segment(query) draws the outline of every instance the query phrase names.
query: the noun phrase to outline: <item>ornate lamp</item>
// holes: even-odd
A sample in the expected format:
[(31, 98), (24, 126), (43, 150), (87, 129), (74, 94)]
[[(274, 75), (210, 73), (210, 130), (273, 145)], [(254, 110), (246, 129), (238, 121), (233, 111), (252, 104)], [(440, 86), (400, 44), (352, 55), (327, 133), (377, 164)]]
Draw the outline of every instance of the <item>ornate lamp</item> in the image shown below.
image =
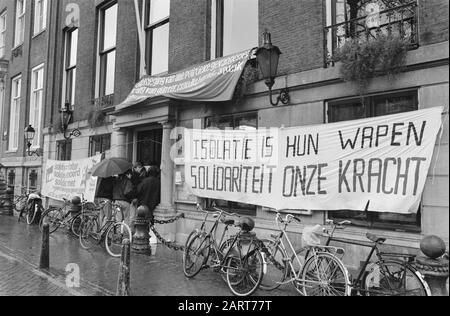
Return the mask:
[(259, 48), (256, 52), (256, 58), (261, 72), (267, 86), (268, 86), (270, 95), (270, 102), (272, 106), (278, 106), (280, 102), (285, 105), (289, 104), (290, 98), (288, 89), (282, 89), (278, 97), (277, 98), (276, 102), (273, 101), (272, 90), (277, 75), (278, 69), (279, 58), (282, 53), (278, 47), (273, 45), (271, 41), (271, 35), (267, 30), (264, 34), (264, 42), (263, 46)]
[(67, 141), (73, 137), (77, 137), (81, 136), (81, 133), (79, 129), (76, 129), (69, 133), (67, 137), (68, 127), (73, 117), (73, 112), (70, 107), (70, 103), (66, 101), (66, 102), (63, 108), (59, 111), (61, 115), (61, 122), (64, 135), (64, 137)]
[(33, 140), (35, 136), (36, 132), (32, 125), (30, 125), (25, 129), (24, 133), (25, 139), (27, 143), (27, 148), (28, 156), (32, 156), (35, 155), (39, 157), (40, 156), (38, 152), (39, 151), (31, 151), (32, 143)]

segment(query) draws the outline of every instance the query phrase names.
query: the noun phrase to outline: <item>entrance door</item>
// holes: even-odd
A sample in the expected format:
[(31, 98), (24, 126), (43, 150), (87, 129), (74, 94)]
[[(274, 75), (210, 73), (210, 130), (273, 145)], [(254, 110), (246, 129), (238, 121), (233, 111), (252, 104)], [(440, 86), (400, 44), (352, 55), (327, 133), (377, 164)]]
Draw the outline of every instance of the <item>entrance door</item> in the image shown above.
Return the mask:
[(139, 132), (137, 134), (137, 161), (141, 162), (145, 166), (154, 165), (159, 166), (161, 165), (162, 143), (162, 136), (163, 132), (162, 128), (156, 128), (151, 130)]

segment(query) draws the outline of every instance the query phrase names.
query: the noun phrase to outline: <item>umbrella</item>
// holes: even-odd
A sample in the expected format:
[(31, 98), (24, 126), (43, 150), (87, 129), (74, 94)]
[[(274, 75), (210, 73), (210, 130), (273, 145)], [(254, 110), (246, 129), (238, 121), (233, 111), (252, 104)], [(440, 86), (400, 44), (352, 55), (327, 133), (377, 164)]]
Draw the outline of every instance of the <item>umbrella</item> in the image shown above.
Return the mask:
[(92, 170), (92, 176), (103, 178), (107, 178), (116, 175), (122, 174), (128, 170), (132, 169), (132, 164), (127, 160), (120, 158), (109, 158), (111, 159), (106, 159), (94, 166)]

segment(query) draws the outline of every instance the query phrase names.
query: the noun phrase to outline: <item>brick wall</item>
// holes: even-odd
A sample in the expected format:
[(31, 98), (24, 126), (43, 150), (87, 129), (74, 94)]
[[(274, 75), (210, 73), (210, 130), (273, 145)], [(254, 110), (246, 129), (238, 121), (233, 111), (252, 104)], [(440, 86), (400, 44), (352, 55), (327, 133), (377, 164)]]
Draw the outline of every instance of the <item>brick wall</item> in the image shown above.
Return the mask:
[(260, 33), (262, 34), (266, 28), (272, 35), (272, 40), (273, 44), (279, 47), (283, 54), (280, 59), (279, 74), (287, 74), (322, 67), (323, 63), (324, 42), (323, 41), (324, 11), (322, 1), (298, 0), (262, 0), (260, 3)]
[(449, 37), (449, 0), (419, 0), (419, 23), (420, 45), (427, 45), (445, 41), (448, 41)]
[(209, 36), (207, 29), (208, 21), (210, 14), (209, 9), (208, 0), (171, 0), (170, 25), (169, 62), (169, 72), (174, 72), (202, 62), (209, 58), (209, 45), (206, 40)]

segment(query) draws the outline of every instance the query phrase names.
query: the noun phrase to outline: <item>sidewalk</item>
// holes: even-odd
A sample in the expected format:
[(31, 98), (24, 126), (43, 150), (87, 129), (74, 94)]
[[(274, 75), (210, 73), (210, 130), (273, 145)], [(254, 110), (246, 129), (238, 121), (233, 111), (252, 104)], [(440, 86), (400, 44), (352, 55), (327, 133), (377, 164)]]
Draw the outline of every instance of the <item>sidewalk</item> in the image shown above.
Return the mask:
[[(80, 247), (77, 239), (72, 237), (62, 229), (50, 236), (50, 276), (45, 286), (38, 291), (33, 290), (41, 281), (42, 276), (35, 266), (39, 263), (41, 236), (37, 226), (28, 226), (22, 222), (17, 224), (17, 218), (7, 217), (0, 217), (0, 295), (46, 295), (38, 293), (56, 293), (65, 289), (67, 295), (82, 295), (91, 296), (114, 295), (116, 290), (120, 259), (110, 257), (103, 248), (99, 246), (87, 251)], [(182, 253), (173, 251), (162, 245), (157, 245), (152, 251), (152, 256), (143, 256), (132, 253), (131, 260), (131, 294), (135, 296), (233, 296), (218, 274), (208, 270), (202, 272), (193, 279), (188, 279), (184, 276), (182, 268)], [(64, 288), (66, 276), (66, 268), (68, 264), (77, 264), (80, 268), (81, 279), (80, 288), (76, 289)], [(273, 292), (258, 291), (255, 296), (287, 296), (296, 295), (289, 285)], [(26, 266), (28, 271), (34, 275), (27, 278), (20, 276)], [(20, 292), (23, 287), (31, 289), (21, 294)], [(17, 284), (18, 290), (12, 287), (11, 283)]]

